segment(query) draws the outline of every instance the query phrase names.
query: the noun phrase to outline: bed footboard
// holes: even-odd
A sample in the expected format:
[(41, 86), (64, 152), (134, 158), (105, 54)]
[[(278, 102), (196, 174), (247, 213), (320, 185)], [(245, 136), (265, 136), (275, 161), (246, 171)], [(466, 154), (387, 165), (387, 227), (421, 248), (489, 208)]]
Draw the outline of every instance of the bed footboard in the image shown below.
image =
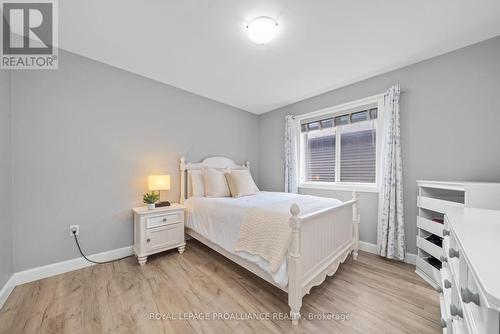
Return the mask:
[(345, 261), (348, 255), (352, 252), (353, 258), (357, 260), (358, 250), (359, 233), (358, 196), (354, 191), (352, 199), (337, 207), (326, 209), (306, 215), (300, 216), (300, 207), (296, 204), (292, 205), (290, 211), (292, 215), (289, 223), (292, 230), (292, 240), (289, 248), (288, 263), (288, 295), (290, 310), (290, 316), (294, 325), (298, 325), (303, 296), (309, 293), (311, 288), (322, 283), (327, 277), (333, 275), (341, 263)]

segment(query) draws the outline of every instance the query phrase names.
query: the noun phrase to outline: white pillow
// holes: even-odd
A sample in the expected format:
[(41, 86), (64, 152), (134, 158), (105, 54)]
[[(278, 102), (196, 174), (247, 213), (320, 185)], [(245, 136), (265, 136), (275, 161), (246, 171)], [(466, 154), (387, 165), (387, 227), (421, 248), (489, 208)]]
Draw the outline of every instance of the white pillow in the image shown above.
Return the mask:
[(249, 172), (244, 173), (232, 171), (231, 173), (225, 173), (225, 175), (232, 197), (239, 197), (253, 195), (255, 194), (255, 184)]
[(191, 196), (194, 197), (204, 197), (205, 195), (205, 190), (203, 178), (201, 172), (199, 173), (190, 173), (191, 187)]
[(229, 197), (231, 196), (229, 188), (223, 171), (212, 168), (205, 167), (202, 169), (202, 173), (205, 189), (205, 197)]
[(249, 171), (250, 170), (242, 169), (234, 169), (229, 172), (231, 173), (240, 174), (244, 174), (248, 176), (246, 177), (250, 177), (249, 178), (254, 190), (254, 192), (258, 192), (260, 191), (256, 184), (255, 183), (251, 174)]

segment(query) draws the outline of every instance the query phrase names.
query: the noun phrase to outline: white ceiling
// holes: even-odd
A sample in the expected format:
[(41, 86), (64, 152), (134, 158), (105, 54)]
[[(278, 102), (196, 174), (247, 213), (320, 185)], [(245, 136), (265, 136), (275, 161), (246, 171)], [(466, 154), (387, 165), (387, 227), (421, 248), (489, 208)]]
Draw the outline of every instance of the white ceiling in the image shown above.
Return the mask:
[[(500, 1), (496, 0), (359, 0), (355, 1), (341, 0), (145, 0), (65, 0), (59, 1), (61, 48), (230, 105), (258, 114), (382, 73), (444, 53), (500, 34)], [(276, 39), (267, 45), (257, 45), (248, 40), (244, 27), (247, 21), (261, 15), (277, 18), (280, 30)]]

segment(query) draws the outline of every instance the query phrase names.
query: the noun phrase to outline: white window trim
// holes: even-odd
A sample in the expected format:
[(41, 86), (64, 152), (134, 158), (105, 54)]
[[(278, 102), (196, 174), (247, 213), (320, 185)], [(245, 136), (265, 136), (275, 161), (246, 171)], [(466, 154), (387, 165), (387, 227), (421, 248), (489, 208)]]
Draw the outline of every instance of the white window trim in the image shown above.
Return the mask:
[[(332, 190), (369, 192), (378, 193), (381, 176), (382, 163), (381, 156), (384, 112), (383, 111), (383, 100), (384, 94), (376, 95), (342, 104), (330, 107), (305, 114), (296, 116), (298, 128), (296, 132), (298, 137), (299, 149), (299, 188)], [(305, 158), (304, 154), (305, 150), (304, 144), (301, 138), (300, 121), (306, 119), (324, 115), (340, 115), (351, 109), (367, 105), (376, 103), (378, 108), (376, 124), (377, 142), (376, 153), (376, 178), (375, 183), (326, 182), (304, 181), (305, 177)], [(336, 168), (335, 175), (340, 175), (338, 166), (341, 164), (336, 164)], [(339, 149), (340, 145), (336, 145), (336, 156), (339, 157)]]

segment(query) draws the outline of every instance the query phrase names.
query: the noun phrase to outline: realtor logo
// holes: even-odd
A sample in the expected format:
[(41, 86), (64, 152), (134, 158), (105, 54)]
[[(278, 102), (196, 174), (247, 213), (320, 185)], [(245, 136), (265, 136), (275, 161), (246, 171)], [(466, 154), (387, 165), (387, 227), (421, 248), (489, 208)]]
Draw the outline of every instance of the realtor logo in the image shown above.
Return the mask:
[(1, 56), (0, 69), (58, 69), (57, 38), (57, 3), (53, 0), (26, 1), (0, 0), (2, 13)]

